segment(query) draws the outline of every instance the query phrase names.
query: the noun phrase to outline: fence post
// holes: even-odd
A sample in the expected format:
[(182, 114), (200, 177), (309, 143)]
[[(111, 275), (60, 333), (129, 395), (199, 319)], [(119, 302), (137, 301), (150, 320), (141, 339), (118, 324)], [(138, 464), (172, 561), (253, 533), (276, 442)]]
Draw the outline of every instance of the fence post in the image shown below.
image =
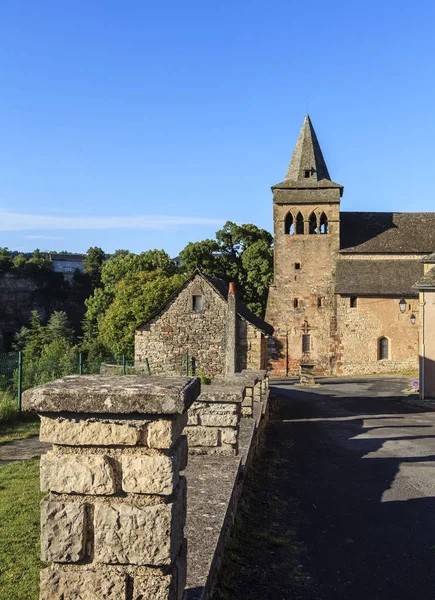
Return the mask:
[(148, 374), (149, 375), (151, 375), (150, 367), (148, 358), (146, 358), (145, 361), (146, 366)]
[(186, 376), (190, 375), (189, 374), (189, 356), (190, 355), (186, 354), (186, 364), (185, 362)]
[(123, 373), (125, 376), (126, 372), (126, 359), (125, 354), (122, 354), (122, 363)]
[(23, 374), (23, 370), (22, 351), (18, 351), (18, 378), (17, 395), (18, 413), (21, 414), (22, 406), (22, 392)]
[(191, 362), (191, 372), (194, 377), (196, 374), (196, 358), (194, 357), (192, 357)]
[(83, 367), (82, 352), (79, 352), (79, 375), (83, 375)]

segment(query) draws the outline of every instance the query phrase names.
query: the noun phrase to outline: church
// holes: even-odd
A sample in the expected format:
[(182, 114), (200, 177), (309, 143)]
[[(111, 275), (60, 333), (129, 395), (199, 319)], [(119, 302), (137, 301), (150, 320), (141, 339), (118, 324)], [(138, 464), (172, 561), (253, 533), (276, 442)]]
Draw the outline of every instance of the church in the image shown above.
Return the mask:
[(344, 187), (331, 179), (311, 119), (306, 115), (284, 181), (273, 186), (274, 258), (274, 280), (269, 291), (266, 320), (275, 329), (268, 341), (271, 372), (273, 376), (297, 375), (300, 364), (312, 364), (315, 375), (344, 375), (416, 371), (418, 367), (420, 322), (421, 318), (418, 291), (412, 286), (424, 276), (424, 260), (435, 251), (435, 213), (346, 212), (340, 210)]

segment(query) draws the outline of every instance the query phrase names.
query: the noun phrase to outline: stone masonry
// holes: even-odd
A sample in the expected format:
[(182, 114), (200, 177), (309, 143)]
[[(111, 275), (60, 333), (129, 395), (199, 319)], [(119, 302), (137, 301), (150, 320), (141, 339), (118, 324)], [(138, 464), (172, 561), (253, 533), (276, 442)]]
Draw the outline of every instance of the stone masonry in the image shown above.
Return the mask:
[(183, 533), (186, 514), (186, 482), (181, 473), (187, 464), (187, 440), (181, 433), (187, 422), (187, 411), (201, 391), (198, 378), (72, 376), (25, 392), (23, 396), (23, 409), (39, 412), (41, 419), (40, 440), (54, 444), (52, 449), (41, 459), (41, 488), (50, 492), (41, 504), (41, 560), (52, 564), (41, 572), (40, 600), (178, 600), (182, 600), (185, 585), (187, 548)]
[(241, 385), (237, 388), (215, 385), (203, 385), (199, 396), (188, 411), (188, 425), (185, 430), (188, 439), (189, 453), (194, 454), (209, 454), (238, 455), (238, 445), (239, 427), (243, 402), (245, 395), (245, 388)]

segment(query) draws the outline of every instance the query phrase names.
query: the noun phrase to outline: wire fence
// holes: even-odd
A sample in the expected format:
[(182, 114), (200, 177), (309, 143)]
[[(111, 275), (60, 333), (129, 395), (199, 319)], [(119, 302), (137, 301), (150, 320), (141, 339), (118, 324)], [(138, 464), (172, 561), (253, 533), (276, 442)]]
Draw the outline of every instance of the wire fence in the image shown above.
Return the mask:
[[(85, 352), (73, 353), (69, 356), (53, 357), (45, 361), (43, 365), (37, 360), (28, 359), (22, 352), (0, 353), (0, 422), (14, 417), (22, 412), (22, 395), (23, 391), (48, 382), (70, 375), (85, 375), (96, 374), (118, 376), (134, 374), (151, 375), (151, 367), (147, 358), (136, 365), (134, 360), (124, 354), (116, 356), (110, 355), (99, 357), (90, 357)], [(183, 358), (182, 370), (187, 376), (199, 374), (196, 358), (187, 354)]]

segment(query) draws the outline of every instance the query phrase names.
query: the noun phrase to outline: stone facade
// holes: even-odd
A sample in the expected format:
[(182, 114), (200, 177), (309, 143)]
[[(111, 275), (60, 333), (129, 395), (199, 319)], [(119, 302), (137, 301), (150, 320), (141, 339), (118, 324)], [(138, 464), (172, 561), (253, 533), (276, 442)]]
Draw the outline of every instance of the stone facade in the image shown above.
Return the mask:
[[(152, 374), (181, 374), (186, 372), (186, 356), (189, 355), (189, 368), (192, 369), (192, 358), (196, 367), (196, 372), (211, 377), (224, 374), (226, 362), (228, 313), (227, 289), (223, 281), (208, 277), (197, 271), (186, 282), (180, 291), (153, 317), (136, 331), (135, 342), (135, 364), (140, 366), (148, 358)], [(236, 322), (236, 364), (238, 369), (246, 368), (261, 369), (267, 365), (267, 345), (264, 328), (269, 328), (265, 322), (263, 329), (256, 324), (248, 320), (249, 312), (245, 306), (243, 314), (240, 313), (241, 304), (238, 300)]]
[[(417, 293), (411, 288), (422, 268), (419, 261), (430, 251), (434, 236), (435, 214), (411, 213), (406, 220), (403, 215), (388, 213), (342, 213), (340, 209), (343, 187), (331, 180), (313, 127), (307, 114), (285, 180), (273, 187), (274, 251), (274, 281), (269, 291), (266, 319), (274, 328), (274, 336), (269, 341), (269, 359), (273, 376), (297, 375), (302, 362), (313, 363), (315, 375), (345, 375), (409, 371), (418, 369), (418, 327), (420, 316)], [(406, 315), (399, 312), (399, 301), (403, 296), (407, 303)], [(417, 325), (412, 325), (409, 316), (415, 314)]]
[(116, 377), (81, 376), (72, 377), (27, 391), (23, 396), (23, 407), (27, 410), (37, 410), (42, 418), (40, 440), (53, 444), (53, 449), (41, 459), (41, 489), (50, 493), (41, 503), (41, 560), (52, 564), (41, 572), (40, 600), (146, 600), (182, 600), (186, 578), (186, 543), (183, 532), (186, 518), (186, 480), (181, 474), (187, 463), (187, 439), (181, 433), (187, 421), (187, 411), (199, 394), (199, 380), (194, 378), (123, 377), (121, 386)]
[(422, 315), (420, 333), (420, 345), (419, 349), (420, 361), (420, 397), (423, 399), (435, 399), (435, 252), (423, 260), (424, 266), (424, 277), (416, 283), (415, 288), (419, 290), (419, 301), (421, 308)]

